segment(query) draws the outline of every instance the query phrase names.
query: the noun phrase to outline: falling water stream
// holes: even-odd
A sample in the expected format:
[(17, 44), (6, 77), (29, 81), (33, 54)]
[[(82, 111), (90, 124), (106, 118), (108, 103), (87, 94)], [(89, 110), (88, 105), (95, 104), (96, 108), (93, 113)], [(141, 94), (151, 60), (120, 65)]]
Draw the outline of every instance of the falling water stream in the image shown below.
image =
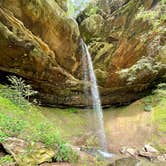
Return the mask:
[[(104, 126), (103, 115), (100, 98), (97, 84), (96, 77), (94, 72), (93, 65), (90, 53), (87, 46), (84, 42), (83, 40), (82, 40), (83, 58), (83, 63), (84, 77), (84, 81), (90, 81), (90, 90), (91, 94), (90, 94), (92, 98), (93, 106), (94, 113), (96, 114), (95, 118), (95, 122), (93, 123), (96, 123), (97, 131), (98, 131), (97, 133), (100, 143), (102, 150), (102, 152), (100, 149), (99, 153), (105, 157), (111, 157), (111, 153), (110, 155), (107, 151), (107, 145), (105, 133)], [(89, 97), (86, 95), (89, 95), (88, 88), (86, 84), (85, 85), (84, 89), (86, 97)]]

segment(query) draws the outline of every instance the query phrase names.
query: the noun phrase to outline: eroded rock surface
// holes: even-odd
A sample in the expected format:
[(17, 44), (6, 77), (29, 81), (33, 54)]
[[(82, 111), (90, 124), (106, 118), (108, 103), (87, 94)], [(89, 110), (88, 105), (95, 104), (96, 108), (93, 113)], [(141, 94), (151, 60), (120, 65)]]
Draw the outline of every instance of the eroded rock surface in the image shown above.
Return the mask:
[(77, 94), (82, 92), (82, 84), (80, 80), (78, 80), (77, 76), (79, 72), (80, 60), (81, 56), (79, 52), (79, 32), (77, 24), (74, 20), (66, 17), (64, 12), (54, 0), (47, 0), (49, 1), (42, 0), (26, 1), (20, 0), (14, 1), (6, 0), (1, 2), (0, 15), (0, 50), (1, 48), (0, 57), (0, 69), (2, 73), (5, 72), (13, 73), (23, 77), (29, 81), (35, 89), (39, 90), (39, 98), (43, 104), (52, 105), (74, 105), (78, 106), (84, 104), (81, 100), (81, 95)]
[(40, 164), (44, 162), (48, 162), (53, 160), (51, 159), (55, 156), (56, 152), (51, 149), (46, 148), (42, 143), (29, 143), (21, 139), (15, 138), (9, 138), (4, 142), (2, 144), (3, 146), (6, 151), (13, 156), (15, 160), (18, 165), (36, 165)]
[[(108, 0), (103, 2), (99, 0), (97, 4), (99, 8), (95, 15), (91, 15), (80, 22), (80, 30), (84, 39), (89, 45), (95, 68), (95, 72), (97, 76), (99, 85), (103, 88), (101, 88), (102, 103), (105, 105), (109, 105), (112, 103), (119, 103), (119, 104), (131, 101), (144, 95), (147, 89), (151, 87), (155, 81), (162, 78), (166, 71), (166, 65), (165, 61), (166, 53), (166, 44), (165, 39), (166, 35), (165, 22), (161, 16), (163, 11), (166, 11), (166, 7), (160, 3), (152, 0), (146, 1), (138, 0), (116, 1), (117, 5)], [(110, 8), (104, 9), (110, 5)], [(84, 14), (85, 16), (88, 11), (87, 10)]]
[[(110, 1), (98, 1), (96, 5), (98, 5), (98, 9), (97, 13), (81, 18), (79, 24), (79, 29), (75, 20), (67, 17), (66, 14), (67, 7), (65, 1), (53, 0), (14, 0), (2, 0), (0, 4), (0, 73), (6, 72), (21, 76), (27, 80), (35, 89), (39, 91), (39, 98), (43, 104), (55, 106), (85, 106), (86, 102), (83, 90), (82, 61), (81, 63), (82, 53), (80, 43), (80, 33), (90, 48), (100, 91), (103, 106), (109, 106), (112, 104), (122, 104), (130, 102), (146, 94), (146, 91), (158, 80), (162, 78), (166, 71), (166, 55), (165, 36), (166, 34), (164, 13), (166, 7), (159, 2), (151, 0), (131, 0), (117, 1), (117, 4)], [(140, 8), (144, 6), (145, 11)], [(154, 14), (155, 18), (151, 16)]]

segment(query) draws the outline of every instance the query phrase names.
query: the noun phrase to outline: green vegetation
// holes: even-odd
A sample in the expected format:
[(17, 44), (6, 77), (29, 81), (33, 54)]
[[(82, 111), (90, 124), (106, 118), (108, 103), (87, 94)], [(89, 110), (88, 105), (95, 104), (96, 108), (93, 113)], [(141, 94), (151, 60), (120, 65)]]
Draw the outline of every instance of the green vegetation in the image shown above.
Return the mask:
[(165, 0), (162, 0), (162, 5), (161, 5), (158, 7), (154, 9), (148, 10), (146, 10), (142, 5), (139, 9), (139, 11), (136, 16), (136, 19), (143, 19), (145, 21), (149, 21), (152, 25), (153, 30), (158, 31), (162, 30), (159, 28), (159, 24), (160, 25), (166, 20), (166, 16), (165, 11), (166, 11), (165, 2), (166, 4)]
[(144, 100), (145, 107), (149, 107), (148, 110), (143, 109), (146, 111), (149, 111), (149, 108), (151, 108), (151, 119), (153, 127), (154, 129), (155, 127), (155, 131), (153, 135), (150, 139), (151, 143), (160, 151), (158, 152), (165, 153), (166, 151), (166, 144), (165, 146), (164, 141), (166, 130), (166, 84), (164, 83), (160, 83), (162, 84), (159, 84), (156, 90), (155, 90), (153, 95), (145, 97)]
[(143, 56), (140, 60), (135, 63), (137, 64), (135, 64), (129, 68), (125, 69), (123, 69), (118, 72), (121, 78), (121, 79), (125, 79), (129, 85), (134, 83), (139, 78), (138, 75), (142, 75), (142, 78), (145, 74), (150, 73), (157, 74), (160, 70), (162, 68), (162, 64), (160, 62), (156, 62), (153, 58), (149, 57), (145, 57)]
[(76, 17), (79, 13), (80, 12), (83, 10), (84, 10), (84, 8), (88, 5), (86, 4), (90, 1), (88, 0), (68, 0), (68, 15), (72, 17)]
[(77, 17), (77, 16), (80, 12), (84, 10), (84, 14), (88, 17), (91, 15), (96, 14), (99, 9), (97, 6), (95, 6), (94, 2), (90, 2), (90, 0), (68, 0), (68, 10), (67, 15), (73, 17)]
[(0, 164), (5, 165), (3, 166), (7, 165), (6, 166), (11, 164), (14, 163), (14, 160), (12, 156), (8, 155), (5, 156), (0, 158)]
[(71, 113), (78, 113), (78, 109), (74, 108), (68, 108), (67, 111)]
[[(66, 146), (66, 142), (64, 141), (55, 125), (50, 122), (41, 112), (37, 107), (25, 100), (24, 95), (19, 93), (16, 89), (7, 88), (7, 87), (1, 85), (0, 88), (0, 142), (4, 142), (6, 138), (11, 137), (15, 137), (23, 139), (29, 142), (41, 142), (45, 144), (48, 148), (51, 148), (58, 151), (58, 152), (54, 158), (58, 161), (63, 161), (76, 162), (79, 156), (75, 154), (71, 148)], [(22, 107), (22, 105), (20, 104), (28, 105), (28, 109), (27, 107)], [(19, 98), (13, 98), (14, 94)]]
[(79, 157), (71, 148), (67, 147), (63, 144), (61, 144), (58, 148), (58, 152), (54, 159), (54, 160), (59, 162), (64, 161), (68, 161), (74, 163), (76, 163), (78, 161), (78, 157)]
[[(23, 109), (27, 110), (31, 104), (29, 102), (30, 97), (35, 95), (36, 93), (37, 95), (37, 91), (34, 91), (31, 86), (26, 84), (25, 82), (21, 77), (19, 78), (15, 76), (10, 76), (8, 77), (7, 77), (9, 81), (11, 84), (11, 85), (7, 87), (2, 85), (1, 86), (0, 90), (1, 96), (3, 96), (5, 98), (9, 99), (13, 102), (19, 106)], [(25, 100), (26, 99), (28, 100)]]
[(153, 119), (153, 123), (154, 122), (157, 124), (158, 128), (159, 131), (162, 132), (166, 132), (166, 84), (163, 83), (158, 85), (158, 89), (154, 91), (156, 92), (153, 93), (155, 93), (159, 103), (154, 107)]

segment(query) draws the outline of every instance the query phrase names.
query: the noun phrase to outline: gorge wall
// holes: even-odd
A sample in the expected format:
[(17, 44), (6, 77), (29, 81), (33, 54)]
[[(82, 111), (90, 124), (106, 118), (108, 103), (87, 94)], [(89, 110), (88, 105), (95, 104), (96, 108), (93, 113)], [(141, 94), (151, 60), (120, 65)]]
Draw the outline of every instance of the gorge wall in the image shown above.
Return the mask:
[(77, 18), (78, 23), (73, 19), (68, 17), (66, 13), (67, 9), (66, 0), (61, 1), (57, 0), (14, 0), (0, 0), (0, 71), (2, 80), (3, 71), (11, 74), (15, 74), (24, 78), (39, 92), (38, 97), (43, 104), (53, 106), (85, 106), (86, 101), (83, 90), (82, 61), (82, 52), (80, 42), (82, 36), (90, 49), (99, 86), (101, 98), (103, 106), (109, 106), (113, 104), (125, 104), (143, 96), (156, 81), (165, 79), (166, 65), (166, 47), (165, 43), (166, 35), (166, 29), (165, 22), (166, 18), (163, 13), (165, 13), (165, 7), (160, 1), (150, 0), (120, 0), (115, 3), (111, 3), (111, 1), (98, 1), (92, 5), (96, 10), (92, 12), (89, 8), (85, 9)]

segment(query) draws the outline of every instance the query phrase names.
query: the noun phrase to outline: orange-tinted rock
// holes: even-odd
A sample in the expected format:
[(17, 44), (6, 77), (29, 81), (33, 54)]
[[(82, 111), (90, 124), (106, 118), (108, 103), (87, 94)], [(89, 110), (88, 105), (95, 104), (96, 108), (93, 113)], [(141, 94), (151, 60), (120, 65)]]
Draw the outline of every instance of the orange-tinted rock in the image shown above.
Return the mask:
[[(15, 74), (21, 76), (27, 80), (35, 89), (39, 91), (39, 98), (43, 104), (58, 106), (85, 106), (85, 98), (83, 90), (83, 85), (81, 63), (80, 33), (76, 21), (67, 17), (65, 12), (66, 10), (65, 1), (53, 0), (14, 0), (2, 0), (0, 4), (0, 73), (6, 72)], [(87, 18), (80, 22), (80, 30), (83, 37), (89, 45), (99, 86), (103, 106), (109, 106), (112, 104), (123, 104), (139, 98), (147, 92), (155, 82), (163, 77), (166, 71), (165, 48), (165, 24), (164, 19), (159, 19), (165, 10), (159, 2), (156, 6), (156, 1), (148, 0), (149, 1), (135, 0), (124, 0), (119, 5), (117, 9), (116, 4), (110, 6), (107, 12), (102, 12), (103, 5), (97, 13)], [(141, 16), (139, 9), (144, 4), (145, 10), (149, 9), (148, 13), (153, 12), (151, 7), (158, 15), (155, 20), (151, 16), (145, 17), (147, 13), (145, 13)]]

